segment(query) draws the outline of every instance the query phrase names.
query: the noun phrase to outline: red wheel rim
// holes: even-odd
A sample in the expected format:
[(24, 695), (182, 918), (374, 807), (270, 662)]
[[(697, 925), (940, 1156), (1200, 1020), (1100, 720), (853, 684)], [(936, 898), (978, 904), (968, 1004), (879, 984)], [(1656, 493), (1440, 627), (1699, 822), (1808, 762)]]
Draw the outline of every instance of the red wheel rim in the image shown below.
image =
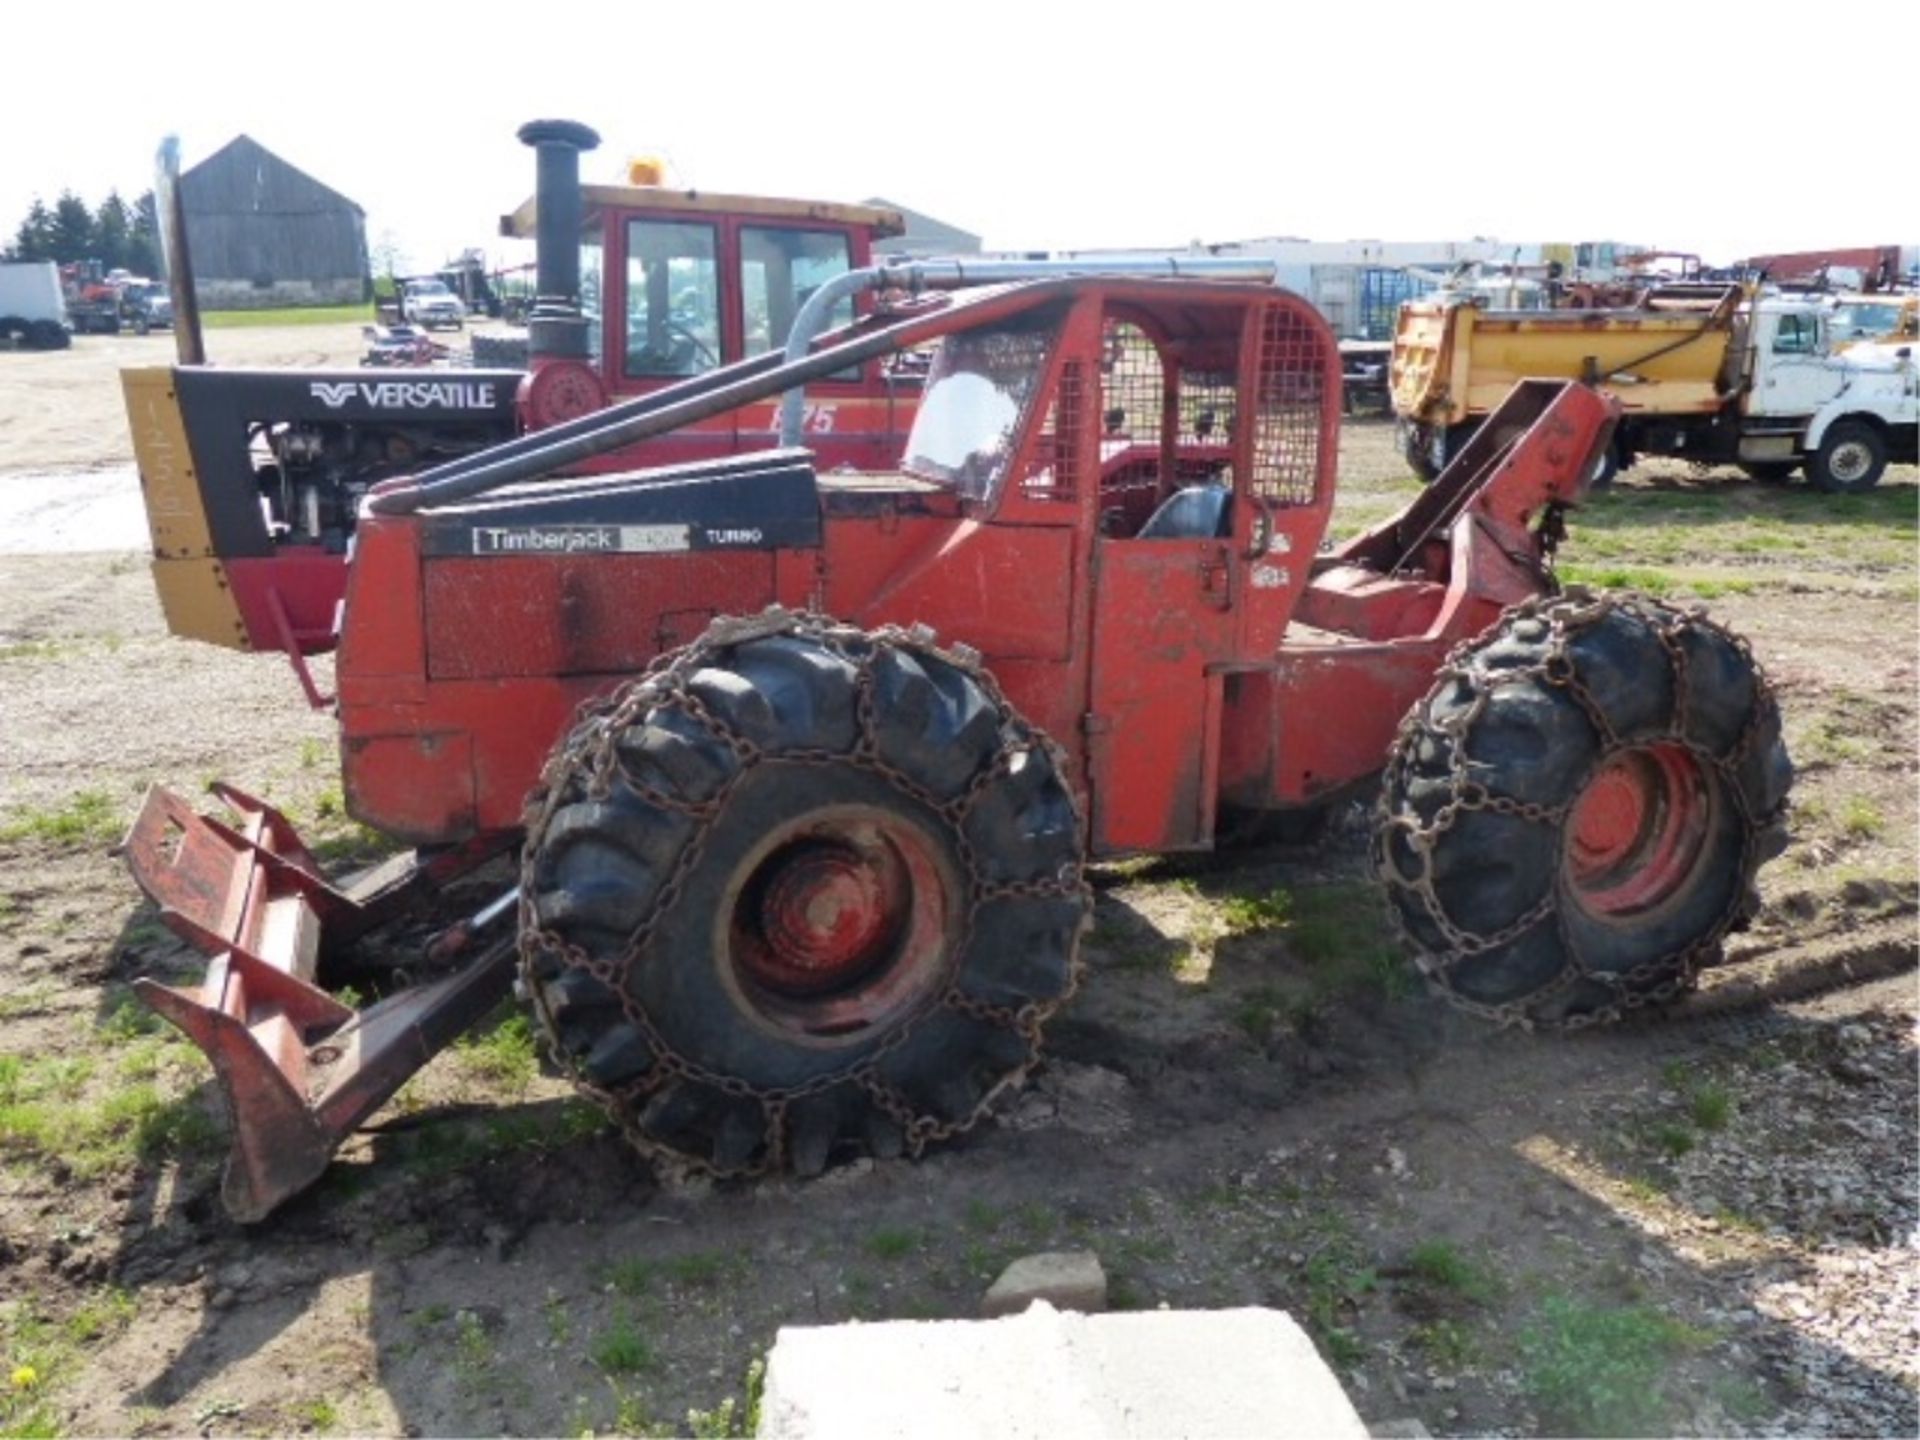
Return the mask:
[(1631, 916), (1655, 909), (1688, 887), (1705, 851), (1711, 813), (1711, 797), (1700, 762), (1685, 746), (1668, 742), (1622, 751), (1608, 759), (1581, 790), (1571, 810), (1565, 865), (1573, 896), (1588, 913), (1611, 917)]
[(953, 962), (951, 934), (961, 910), (960, 887), (932, 837), (917, 824), (886, 811), (856, 806), (816, 813), (775, 830), (743, 861), (728, 895), (721, 966), (731, 988), (760, 1020), (790, 1037), (828, 1043), (855, 1039), (912, 1011), (944, 986)]

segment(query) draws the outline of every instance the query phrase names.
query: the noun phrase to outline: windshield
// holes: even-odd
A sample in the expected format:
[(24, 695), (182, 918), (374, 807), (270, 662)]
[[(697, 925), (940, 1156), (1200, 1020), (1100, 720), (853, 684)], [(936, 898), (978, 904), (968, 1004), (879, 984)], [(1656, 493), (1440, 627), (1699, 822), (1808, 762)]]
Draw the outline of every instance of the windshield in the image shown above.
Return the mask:
[(1846, 339), (1893, 334), (1899, 329), (1900, 311), (1898, 306), (1887, 304), (1850, 304), (1837, 307), (1832, 316), (1832, 330), (1837, 339)]
[(936, 354), (907, 445), (904, 468), (911, 475), (951, 486), (970, 500), (993, 501), (1005, 477), (1021, 421), (1049, 355), (1056, 327), (1053, 317), (1024, 317), (1007, 325), (947, 337)]

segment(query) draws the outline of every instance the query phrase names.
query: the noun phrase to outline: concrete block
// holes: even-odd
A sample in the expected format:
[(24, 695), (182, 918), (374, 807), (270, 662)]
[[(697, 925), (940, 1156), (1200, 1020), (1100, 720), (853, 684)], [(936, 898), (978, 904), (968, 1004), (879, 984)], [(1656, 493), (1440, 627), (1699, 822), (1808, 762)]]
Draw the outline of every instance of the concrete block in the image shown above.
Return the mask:
[(1057, 1309), (1092, 1314), (1107, 1309), (1108, 1281), (1096, 1254), (1085, 1251), (1038, 1253), (1013, 1260), (995, 1281), (982, 1300), (981, 1313), (985, 1319), (1020, 1313), (1036, 1300), (1045, 1300)]
[(906, 1321), (781, 1329), (770, 1356), (758, 1434), (765, 1440), (1109, 1440), (1169, 1440), (1186, 1435), (1216, 1440), (1366, 1440), (1367, 1429), (1304, 1332), (1283, 1312), (1265, 1309), (1130, 1312), (1089, 1316), (1060, 1312), (1042, 1300), (1021, 1314), (985, 1321)]

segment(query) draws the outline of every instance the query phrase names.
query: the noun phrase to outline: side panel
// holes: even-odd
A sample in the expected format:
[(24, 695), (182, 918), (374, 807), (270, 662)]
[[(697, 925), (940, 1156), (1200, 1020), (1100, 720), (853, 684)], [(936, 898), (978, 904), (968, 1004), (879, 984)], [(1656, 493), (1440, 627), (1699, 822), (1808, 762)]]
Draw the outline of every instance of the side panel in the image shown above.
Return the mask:
[(231, 648), (252, 649), (253, 645), (226, 571), (217, 555), (172, 369), (156, 367), (122, 371), (122, 383), (152, 542), (154, 583), (171, 633)]
[(662, 651), (698, 635), (716, 614), (747, 615), (765, 608), (774, 599), (772, 552), (755, 552), (505, 558), (433, 558), (426, 562), (425, 589), (428, 673), (433, 680), (635, 673)]
[(1229, 656), (1235, 620), (1230, 601), (1236, 558), (1229, 543), (1220, 540), (1134, 539), (1096, 541), (1092, 681), (1087, 743), (1092, 799), (1092, 840), (1095, 853), (1177, 850), (1210, 844), (1214, 799), (1210, 770), (1218, 732), (1208, 712), (1209, 665)]

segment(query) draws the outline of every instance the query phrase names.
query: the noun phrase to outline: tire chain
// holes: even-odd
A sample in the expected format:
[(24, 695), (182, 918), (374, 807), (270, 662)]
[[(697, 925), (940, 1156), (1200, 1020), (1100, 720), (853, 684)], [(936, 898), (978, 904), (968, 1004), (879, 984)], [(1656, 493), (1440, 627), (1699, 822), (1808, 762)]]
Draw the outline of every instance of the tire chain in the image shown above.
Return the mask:
[[(1042, 1026), (1078, 989), (1084, 965), (1077, 942), (1070, 947), (1067, 984), (1059, 996), (1009, 1009), (966, 995), (954, 984), (856, 1063), (793, 1087), (769, 1089), (708, 1068), (676, 1051), (624, 982), (663, 918), (679, 903), (728, 797), (766, 752), (714, 715), (689, 688), (692, 676), (721, 652), (754, 640), (790, 635), (809, 637), (856, 669), (856, 743), (850, 752), (783, 748), (775, 752), (782, 763), (827, 767), (852, 764), (946, 819), (968, 879), (968, 903), (952, 953), (964, 954), (980, 907), (1002, 897), (1078, 899), (1082, 934), (1091, 923), (1093, 891), (1085, 876), (1086, 821), (1067, 781), (1067, 757), (1054, 740), (1022, 721), (970, 646), (941, 647), (928, 628), (887, 626), (870, 631), (774, 606), (758, 617), (716, 620), (697, 641), (656, 658), (640, 676), (582, 706), (568, 738), (550, 756), (523, 812), (527, 836), (521, 869), (519, 923), (523, 976), (552, 1053), (582, 1091), (601, 1102), (633, 1148), (672, 1169), (726, 1179), (750, 1178), (783, 1168), (787, 1152), (787, 1113), (794, 1103), (852, 1082), (900, 1128), (907, 1154), (970, 1129), (1003, 1093), (1023, 1082), (1040, 1060)], [(619, 783), (647, 804), (684, 818), (695, 826), (618, 963), (600, 960), (541, 925), (533, 905), (535, 840), (560, 806), (570, 802), (569, 780), (587, 775), (586, 799), (603, 801)], [(886, 646), (931, 658), (964, 671), (994, 707), (1002, 730), (1015, 730), (957, 799), (943, 801), (880, 758), (871, 661)], [(1049, 881), (986, 881), (963, 824), (982, 793), (1033, 748), (1048, 754), (1074, 815), (1077, 857)], [(1027, 1045), (1024, 1059), (984, 1093), (970, 1113), (952, 1121), (921, 1111), (880, 1076), (879, 1063), (906, 1041), (924, 1015), (943, 1008), (1009, 1030)], [(575, 1058), (561, 1053), (544, 988), (569, 969), (584, 972), (611, 992), (654, 1056), (641, 1077), (606, 1088), (587, 1080)], [(662, 709), (681, 711), (733, 754), (737, 768), (711, 797), (694, 803), (639, 784), (621, 773), (616, 743), (632, 724)], [(733, 1167), (677, 1149), (642, 1130), (638, 1116), (650, 1095), (682, 1080), (706, 1086), (731, 1098), (757, 1100), (765, 1119), (759, 1161)]]
[[(1622, 609), (1649, 623), (1666, 653), (1674, 687), (1669, 722), (1664, 731), (1635, 737), (1634, 744), (1678, 744), (1719, 777), (1743, 817), (1741, 871), (1748, 875), (1759, 835), (1784, 822), (1785, 801), (1769, 816), (1753, 817), (1737, 771), (1753, 747), (1764, 717), (1777, 706), (1771, 686), (1745, 638), (1709, 619), (1702, 606), (1683, 613), (1637, 594), (1595, 593), (1580, 585), (1558, 592), (1510, 606), (1502, 621), (1529, 617), (1547, 623), (1551, 639), (1544, 659), (1530, 666), (1487, 672), (1472, 665), (1472, 652), (1488, 632), (1456, 644), (1435, 675), (1435, 684), (1458, 679), (1473, 693), (1469, 706), (1443, 723), (1428, 719), (1432, 690), (1403, 717), (1390, 750), (1390, 767), (1409, 768), (1415, 738), (1426, 729), (1446, 736), (1451, 754), (1450, 797), (1427, 823), (1418, 823), (1389, 812), (1390, 785), (1383, 782), (1376, 813), (1375, 868), (1387, 888), (1410, 891), (1451, 948), (1435, 955), (1409, 930), (1398, 906), (1388, 906), (1403, 945), (1412, 951), (1423, 976), (1457, 1009), (1504, 1026), (1574, 1031), (1610, 1022), (1643, 1007), (1662, 1007), (1695, 988), (1699, 972), (1717, 961), (1723, 934), (1750, 914), (1747, 884), (1736, 887), (1727, 908), (1702, 939), (1682, 949), (1615, 974), (1586, 968), (1557, 911), (1554, 891), (1500, 930), (1482, 937), (1455, 925), (1435, 889), (1431, 871), (1433, 842), (1465, 812), (1481, 809), (1560, 829), (1572, 805), (1543, 806), (1496, 794), (1467, 777), (1466, 739), (1498, 686), (1536, 678), (1570, 695), (1602, 741), (1595, 767), (1572, 790), (1578, 796), (1620, 739), (1600, 706), (1580, 682), (1568, 648), (1572, 636)], [(1749, 667), (1755, 689), (1741, 734), (1726, 755), (1715, 755), (1684, 734), (1691, 696), (1683, 633), (1703, 625), (1730, 644)], [(1454, 985), (1452, 972), (1461, 960), (1507, 945), (1553, 915), (1569, 963), (1559, 976), (1523, 1000), (1497, 1004), (1473, 1000)], [(1586, 979), (1612, 990), (1611, 1003), (1555, 1019), (1540, 1019), (1529, 1009)], [(1412, 880), (1400, 873), (1386, 842), (1395, 833), (1403, 835), (1420, 865)]]

